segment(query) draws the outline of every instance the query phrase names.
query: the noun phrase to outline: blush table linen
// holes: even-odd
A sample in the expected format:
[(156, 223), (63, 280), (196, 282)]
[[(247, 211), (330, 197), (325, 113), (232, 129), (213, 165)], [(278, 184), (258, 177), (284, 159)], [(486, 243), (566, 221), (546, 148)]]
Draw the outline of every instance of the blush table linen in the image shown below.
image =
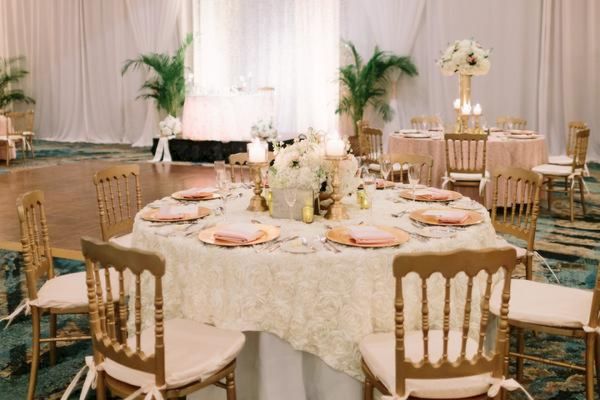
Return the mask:
[(251, 127), (260, 120), (269, 121), (274, 118), (274, 90), (256, 92), (216, 95), (209, 95), (187, 96), (184, 105), (182, 119), (182, 135), (184, 139), (222, 141), (220, 142), (239, 141), (251, 141)]
[[(485, 209), (480, 208), (484, 221), (480, 224), (458, 231), (454, 237), (422, 241), (413, 238), (401, 246), (375, 249), (338, 246), (342, 251), (338, 254), (326, 250), (316, 239), (325, 233), (327, 224), (339, 225), (319, 217), (311, 224), (283, 219), (271, 219), (268, 214), (245, 211), (252, 192), (239, 188), (242, 197), (227, 201), (226, 216), (210, 216), (190, 228), (180, 225), (154, 226), (137, 216), (133, 233), (133, 247), (159, 252), (166, 259), (166, 273), (163, 280), (165, 318), (181, 317), (212, 324), (218, 327), (271, 335), (288, 344), (298, 354), (310, 355), (326, 365), (333, 375), (352, 386), (362, 377), (358, 342), (370, 333), (392, 331), (394, 326), (394, 282), (392, 264), (395, 254), (428, 251), (440, 252), (461, 249), (477, 249), (502, 246), (503, 242), (498, 240)], [(310, 240), (317, 251), (309, 254), (290, 254), (279, 249), (272, 252), (257, 252), (252, 246), (227, 248), (201, 243), (194, 232), (214, 223), (241, 223), (256, 219), (265, 224), (281, 225), (281, 236), (300, 235)], [(414, 229), (406, 213), (402, 218), (392, 218), (390, 213), (415, 210), (428, 204), (406, 201), (396, 202), (398, 190), (377, 191), (373, 200), (375, 210), (359, 210), (354, 197), (347, 197), (344, 201), (351, 217), (344, 225), (359, 224), (362, 220), (378, 225), (391, 225), (409, 230)], [(408, 299), (405, 306), (407, 326), (415, 329), (418, 325), (420, 298), (420, 281), (415, 277), (404, 284)], [(429, 282), (432, 291), (430, 301), (433, 313), (443, 308), (443, 278)], [(142, 311), (144, 323), (152, 323), (151, 297), (144, 297)], [(146, 276), (142, 281), (143, 296), (150, 296), (152, 283)], [(466, 279), (453, 289), (459, 299), (466, 294)], [(202, 202), (211, 209), (220, 206), (221, 200)], [(172, 199), (164, 198), (151, 206), (158, 207), (171, 203)], [(462, 326), (462, 319), (454, 313), (452, 327)], [(477, 285), (476, 292), (479, 297), (482, 287)], [(302, 376), (288, 378), (302, 381)], [(340, 383), (340, 390), (350, 387)]]
[[(493, 190), (492, 179), (495, 170), (502, 167), (520, 167), (528, 170), (535, 166), (547, 163), (548, 155), (546, 139), (542, 136), (535, 139), (509, 139), (500, 135), (493, 135), (488, 138), (487, 147), (487, 169), (490, 174), (490, 180), (486, 186), (486, 206), (490, 209), (493, 199)], [(405, 138), (397, 134), (392, 134), (389, 139), (388, 148), (390, 153), (405, 154), (417, 154), (430, 155), (434, 161), (432, 173), (432, 186), (441, 187), (446, 166), (445, 142), (442, 137), (427, 138), (425, 139)], [(477, 198), (477, 190), (469, 188), (458, 188), (465, 194)]]

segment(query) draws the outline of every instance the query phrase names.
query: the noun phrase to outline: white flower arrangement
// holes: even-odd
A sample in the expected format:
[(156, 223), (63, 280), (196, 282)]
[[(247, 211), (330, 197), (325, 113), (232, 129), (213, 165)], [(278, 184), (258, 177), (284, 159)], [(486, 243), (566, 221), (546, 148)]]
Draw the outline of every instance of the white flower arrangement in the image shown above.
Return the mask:
[(161, 136), (171, 136), (178, 135), (181, 131), (181, 122), (178, 118), (171, 116), (173, 115), (168, 115), (165, 119), (160, 122), (159, 125)]
[[(331, 191), (330, 178), (333, 166), (324, 158), (323, 135), (310, 129), (308, 133), (304, 134), (302, 139), (296, 137), (293, 144), (285, 146), (280, 142), (274, 144), (275, 160), (269, 171), (269, 185), (274, 188), (296, 187), (305, 190), (312, 190), (315, 194), (320, 191), (323, 183), (327, 181), (327, 191)], [(360, 179), (356, 177), (358, 162), (352, 154), (348, 154), (348, 158), (342, 162), (339, 169), (342, 193), (350, 193), (356, 190), (360, 183)]]
[(449, 76), (456, 74), (473, 75), (483, 75), (487, 74), (490, 68), (490, 62), (489, 58), (490, 50), (484, 49), (477, 41), (466, 39), (456, 41), (447, 48), (438, 62), (443, 74)]
[(260, 119), (256, 124), (251, 127), (251, 135), (253, 138), (257, 138), (264, 141), (272, 141), (276, 140), (278, 136), (278, 131), (273, 127), (272, 121), (266, 122)]

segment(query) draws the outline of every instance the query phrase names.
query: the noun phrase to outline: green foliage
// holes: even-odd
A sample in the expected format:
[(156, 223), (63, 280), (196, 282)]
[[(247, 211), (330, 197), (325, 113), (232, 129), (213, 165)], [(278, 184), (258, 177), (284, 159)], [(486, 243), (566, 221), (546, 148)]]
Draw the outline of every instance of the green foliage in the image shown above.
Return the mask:
[(376, 46), (373, 54), (365, 65), (352, 42), (346, 42), (352, 52), (354, 63), (339, 68), (340, 78), (345, 93), (341, 98), (336, 113), (345, 113), (351, 116), (356, 130), (356, 123), (362, 119), (367, 106), (373, 106), (386, 122), (392, 120), (393, 112), (385, 98), (386, 88), (390, 82), (388, 74), (392, 69), (397, 69), (410, 76), (418, 75), (417, 69), (409, 56), (398, 56), (382, 51)]
[(163, 110), (170, 115), (177, 116), (182, 108), (185, 98), (185, 67), (184, 63), (185, 59), (185, 52), (187, 48), (192, 42), (193, 38), (192, 34), (188, 34), (180, 46), (173, 55), (166, 54), (152, 53), (142, 54), (138, 58), (126, 60), (121, 71), (122, 75), (126, 74), (130, 67), (134, 70), (138, 68), (143, 68), (154, 72), (154, 76), (144, 82), (140, 89), (142, 93), (136, 98), (149, 99), (155, 99), (158, 111)]
[(19, 89), (9, 89), (9, 86), (13, 86), (19, 83), (20, 80), (30, 72), (20, 66), (25, 59), (24, 55), (19, 57), (0, 58), (0, 110), (5, 109), (10, 104), (14, 102), (36, 103), (34, 99), (24, 94), (23, 90)]

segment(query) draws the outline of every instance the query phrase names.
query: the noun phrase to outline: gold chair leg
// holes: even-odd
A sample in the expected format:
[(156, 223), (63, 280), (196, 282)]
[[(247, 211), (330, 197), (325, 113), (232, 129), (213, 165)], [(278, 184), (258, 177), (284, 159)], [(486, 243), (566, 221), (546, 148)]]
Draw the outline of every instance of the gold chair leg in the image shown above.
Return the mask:
[(533, 279), (532, 275), (533, 265), (533, 255), (528, 253), (525, 260), (526, 274), (526, 280), (531, 280)]
[[(57, 337), (57, 315), (52, 313), (51, 312), (49, 320), (49, 331), (51, 337)], [(56, 343), (57, 342), (53, 341), (49, 343), (49, 349), (50, 365), (55, 367), (56, 363)]]
[(365, 375), (364, 388), (364, 397), (363, 395), (364, 400), (373, 400), (374, 388), (373, 382), (371, 381), (370, 377), (366, 376)]
[[(517, 339), (517, 352), (520, 354), (524, 354), (525, 344), (525, 337), (523, 329), (516, 329)], [(522, 382), (523, 377), (523, 373), (524, 359), (520, 357), (517, 357), (516, 362), (517, 362), (516, 369), (517, 382)]]
[(585, 365), (586, 370), (585, 373), (586, 397), (586, 400), (594, 400), (594, 384), (595, 350), (596, 334), (597, 333), (594, 332), (586, 334), (586, 342)]
[(551, 212), (552, 202), (552, 198), (553, 180), (550, 178), (548, 178), (547, 185), (547, 204), (549, 213)]
[(581, 204), (584, 217), (586, 214), (586, 210), (584, 193), (585, 189), (583, 177), (579, 176), (578, 179), (580, 195), (581, 200)]
[(232, 372), (226, 376), (226, 386), (227, 400), (236, 400), (236, 393), (235, 378), (235, 374), (236, 373)]
[(598, 392), (600, 393), (600, 335), (595, 335), (595, 364), (596, 380), (596, 384)]
[(35, 393), (39, 363), (40, 353), (40, 310), (36, 307), (32, 307), (31, 311), (32, 329), (32, 340), (31, 363), (30, 374), (28, 387), (27, 400), (33, 400), (35, 397)]
[(96, 387), (96, 399), (99, 400), (106, 400), (105, 376), (103, 371), (99, 371), (97, 376)]
[(570, 212), (570, 221), (573, 222), (574, 222), (574, 187), (572, 188), (571, 189), (569, 185), (569, 194)]
[(6, 161), (6, 166), (9, 167), (10, 157), (10, 147), (8, 139), (6, 142), (6, 158), (5, 163)]

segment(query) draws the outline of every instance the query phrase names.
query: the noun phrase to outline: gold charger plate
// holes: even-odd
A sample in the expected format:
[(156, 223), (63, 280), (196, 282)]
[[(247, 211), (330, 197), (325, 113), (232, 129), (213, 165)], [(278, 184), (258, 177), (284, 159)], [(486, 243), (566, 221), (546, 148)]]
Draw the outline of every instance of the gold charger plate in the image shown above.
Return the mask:
[(141, 219), (152, 222), (163, 222), (167, 223), (170, 222), (176, 222), (191, 221), (206, 217), (206, 216), (210, 215), (211, 211), (210, 209), (203, 207), (198, 207), (197, 215), (189, 214), (182, 218), (174, 218), (170, 219), (158, 218), (156, 217), (160, 210), (161, 209), (154, 209), (146, 212), (141, 215)]
[[(417, 195), (415, 198), (416, 201), (427, 202), (443, 202), (454, 201), (462, 198), (463, 197), (461, 193), (455, 191), (445, 190), (448, 194), (448, 198), (444, 199), (427, 199), (421, 198)], [(406, 189), (399, 192), (399, 196), (405, 199), (413, 200), (412, 189)]]
[(205, 243), (210, 244), (228, 247), (247, 246), (255, 245), (268, 242), (278, 238), (280, 234), (280, 228), (272, 225), (260, 224), (255, 224), (258, 229), (262, 231), (263, 234), (257, 239), (253, 241), (244, 243), (236, 243), (214, 239), (214, 233), (218, 230), (220, 226), (216, 226), (200, 231), (198, 235), (199, 240)]
[(392, 247), (397, 246), (406, 242), (410, 239), (410, 235), (401, 229), (385, 226), (375, 226), (376, 228), (390, 233), (395, 236), (395, 241), (390, 243), (382, 244), (358, 244), (353, 242), (348, 231), (347, 227), (338, 227), (328, 230), (326, 234), (327, 239), (337, 243), (349, 246), (365, 248), (375, 248)]
[(435, 216), (422, 215), (427, 211), (441, 210), (441, 211), (450, 209), (428, 208), (426, 209), (421, 209), (413, 211), (409, 215), (410, 218), (416, 221), (430, 225), (443, 226), (468, 226), (478, 224), (483, 221), (483, 217), (477, 212), (465, 210), (464, 212), (469, 216), (466, 221), (462, 223), (442, 223), (438, 222)]
[(179, 191), (172, 194), (171, 197), (177, 200), (190, 201), (205, 201), (217, 199), (221, 197), (218, 193), (212, 193), (211, 196), (203, 197), (185, 197), (182, 193), (186, 191)]

